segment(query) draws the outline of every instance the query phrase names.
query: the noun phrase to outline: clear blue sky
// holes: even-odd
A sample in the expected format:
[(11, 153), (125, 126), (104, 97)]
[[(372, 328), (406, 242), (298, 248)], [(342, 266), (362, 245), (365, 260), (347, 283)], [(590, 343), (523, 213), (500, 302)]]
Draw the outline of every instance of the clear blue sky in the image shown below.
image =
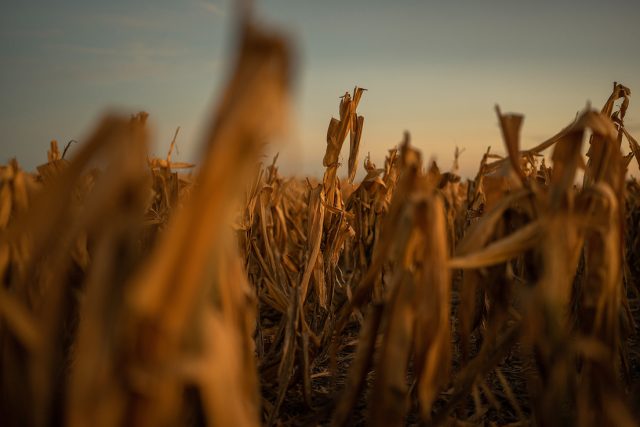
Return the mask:
[[(404, 129), (411, 131), (413, 141), (427, 156), (434, 155), (444, 168), (449, 166), (455, 145), (466, 148), (461, 160), (463, 173), (472, 175), (487, 144), (502, 152), (502, 145), (493, 107), (498, 102), (503, 110), (524, 113), (523, 147), (531, 146), (560, 130), (589, 100), (598, 109), (609, 95), (614, 79), (632, 88), (628, 125), (632, 133), (640, 137), (640, 28), (640, 1), (525, 2), (513, 1), (362, 1), (256, 0), (261, 17), (288, 30), (298, 48), (300, 61), (290, 141), (273, 149), (281, 151), (282, 169), (297, 173), (320, 173), (328, 119), (337, 113), (338, 96), (357, 85), (367, 88), (359, 109), (366, 118), (362, 149), (380, 162), (389, 147), (400, 141)], [(202, 124), (209, 114), (229, 65), (227, 59), (233, 40), (231, 2), (218, 0), (3, 1), (0, 18), (0, 162), (15, 156), (29, 170), (45, 160), (49, 140), (83, 139), (106, 110), (133, 112), (143, 109), (150, 113), (158, 152), (165, 152), (176, 126), (183, 127), (179, 137), (180, 159), (196, 161)]]

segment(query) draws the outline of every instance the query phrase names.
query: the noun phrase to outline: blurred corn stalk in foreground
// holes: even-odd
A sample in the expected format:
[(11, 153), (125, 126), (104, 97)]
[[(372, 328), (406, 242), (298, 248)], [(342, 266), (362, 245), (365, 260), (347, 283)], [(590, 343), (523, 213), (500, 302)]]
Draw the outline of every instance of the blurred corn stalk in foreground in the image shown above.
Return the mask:
[(255, 298), (246, 279), (229, 224), (240, 193), (255, 175), (264, 139), (279, 131), (284, 120), (290, 81), (290, 52), (285, 40), (245, 19), (241, 24), (239, 49), (234, 69), (213, 120), (202, 153), (203, 163), (192, 184), (173, 171), (189, 165), (171, 163), (171, 150), (166, 160), (147, 159), (146, 113), (128, 119), (116, 116), (106, 117), (70, 162), (62, 159), (54, 143), (47, 164), (40, 167), (36, 176), (22, 172), (15, 161), (2, 168), (0, 219), (1, 317), (0, 418), (2, 425), (149, 426), (174, 425), (259, 425), (260, 404), (252, 337), (255, 321)]

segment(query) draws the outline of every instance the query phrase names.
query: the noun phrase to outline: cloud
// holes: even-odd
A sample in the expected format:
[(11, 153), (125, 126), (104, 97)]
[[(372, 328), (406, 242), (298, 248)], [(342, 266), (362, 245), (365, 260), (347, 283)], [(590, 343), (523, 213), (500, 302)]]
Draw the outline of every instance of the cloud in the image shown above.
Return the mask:
[(51, 71), (61, 76), (66, 76), (83, 83), (108, 84), (145, 80), (163, 81), (177, 75), (184, 74), (188, 69), (188, 65), (197, 62), (197, 67), (204, 67), (204, 62), (187, 47), (178, 45), (152, 44), (137, 41), (118, 44), (114, 46), (99, 46), (69, 43), (65, 44), (48, 44), (47, 48), (53, 50), (57, 58), (67, 58), (63, 61), (58, 61)]
[(165, 23), (157, 19), (152, 20), (130, 15), (110, 14), (99, 14), (97, 18), (108, 25), (126, 29), (153, 29), (162, 28)]
[(48, 39), (64, 35), (64, 33), (61, 29), (57, 28), (44, 28), (38, 29), (32, 28), (34, 29), (17, 29), (9, 31), (9, 35), (15, 37), (34, 39)]
[(122, 44), (118, 46), (107, 47), (99, 46), (92, 46), (76, 44), (49, 44), (47, 47), (62, 53), (68, 53), (90, 56), (138, 59), (143, 58), (149, 59), (174, 58), (188, 52), (183, 48), (151, 45), (141, 42), (136, 41)]
[(198, 3), (201, 8), (208, 12), (216, 15), (221, 16), (224, 14), (222, 8), (217, 4), (210, 1), (203, 0), (199, 0)]
[(123, 44), (113, 47), (105, 47), (85, 45), (64, 44), (50, 45), (51, 49), (57, 49), (56, 57), (71, 56), (68, 61), (58, 61), (49, 71), (55, 76), (87, 84), (110, 85), (138, 81), (145, 81), (164, 82), (177, 79), (181, 76), (198, 75), (204, 73), (214, 75), (220, 70), (220, 61), (200, 55), (196, 55), (192, 49), (182, 46), (157, 46), (136, 42)]

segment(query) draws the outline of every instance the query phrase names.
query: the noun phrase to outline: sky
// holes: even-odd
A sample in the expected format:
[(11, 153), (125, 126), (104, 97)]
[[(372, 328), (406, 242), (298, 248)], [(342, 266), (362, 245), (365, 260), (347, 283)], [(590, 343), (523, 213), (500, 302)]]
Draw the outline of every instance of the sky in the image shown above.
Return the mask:
[[(367, 88), (358, 110), (365, 118), (360, 160), (369, 151), (373, 160), (380, 166), (388, 149), (399, 142), (405, 129), (426, 158), (434, 157), (444, 170), (450, 167), (456, 145), (465, 150), (460, 159), (462, 175), (473, 176), (486, 146), (499, 153), (504, 151), (494, 108), (498, 103), (503, 112), (523, 113), (522, 148), (534, 146), (567, 125), (588, 103), (599, 109), (611, 92), (614, 80), (632, 88), (631, 103), (626, 122), (630, 132), (640, 138), (640, 102), (633, 98), (640, 85), (640, 1), (500, 1), (256, 0), (257, 14), (264, 22), (285, 29), (296, 49), (298, 61), (290, 130), (285, 140), (271, 146), (269, 156), (278, 150), (281, 169), (285, 173), (321, 175), (328, 120), (336, 115), (340, 95), (356, 86)], [(57, 139), (61, 145), (72, 139), (82, 142), (104, 113), (114, 111), (130, 114), (142, 110), (149, 112), (157, 154), (164, 156), (177, 126), (182, 127), (178, 139), (179, 154), (172, 158), (197, 163), (203, 132), (229, 70), (234, 43), (232, 2), (219, 0), (82, 0), (2, 0), (0, 19), (0, 163), (14, 157), (28, 170), (44, 162), (50, 139)]]

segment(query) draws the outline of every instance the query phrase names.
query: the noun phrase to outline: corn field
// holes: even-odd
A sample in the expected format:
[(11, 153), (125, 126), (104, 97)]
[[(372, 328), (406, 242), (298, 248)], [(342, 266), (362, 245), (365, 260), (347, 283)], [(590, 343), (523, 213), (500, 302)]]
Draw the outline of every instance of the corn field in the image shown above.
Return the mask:
[[(635, 323), (640, 319), (640, 184), (626, 172), (632, 162), (640, 162), (640, 146), (624, 126), (631, 91), (618, 82), (600, 110), (583, 110), (566, 128), (533, 148), (521, 149), (519, 139), (523, 116), (496, 111), (507, 156), (486, 152), (473, 179), (459, 177), (456, 162), (448, 172), (426, 162), (406, 133), (380, 167), (359, 157), (365, 120), (357, 111), (367, 92), (357, 87), (340, 98), (337, 117), (329, 119), (322, 179), (286, 177), (279, 174), (277, 160), (261, 165), (264, 142), (283, 133), (294, 70), (289, 40), (247, 18), (242, 22), (237, 58), (205, 137), (198, 166), (171, 161), (172, 147), (165, 159), (148, 158), (147, 114), (105, 117), (69, 160), (52, 141), (46, 162), (29, 174), (14, 159), (0, 168), (0, 420), (1, 426), (122, 426), (393, 425), (635, 426), (640, 416), (640, 344)], [(348, 138), (348, 161), (342, 166), (339, 154)], [(355, 180), (360, 163), (365, 168), (363, 180)]]

